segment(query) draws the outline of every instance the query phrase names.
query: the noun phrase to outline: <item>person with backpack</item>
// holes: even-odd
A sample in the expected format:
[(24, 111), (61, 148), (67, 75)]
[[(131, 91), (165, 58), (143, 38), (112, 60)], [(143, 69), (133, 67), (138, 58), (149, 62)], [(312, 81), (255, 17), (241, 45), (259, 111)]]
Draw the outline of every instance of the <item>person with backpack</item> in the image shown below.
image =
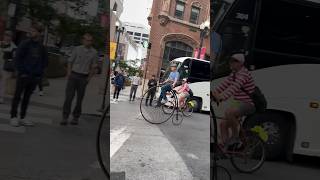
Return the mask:
[[(11, 117), (10, 124), (13, 126), (19, 126), (20, 124), (26, 126), (33, 126), (34, 124), (32, 121), (26, 118), (26, 113), (31, 95), (34, 90), (39, 83), (44, 74), (44, 71), (48, 64), (48, 54), (46, 49), (43, 45), (41, 41), (41, 34), (43, 30), (42, 26), (35, 24), (31, 26), (30, 39), (24, 41), (19, 44), (16, 55), (14, 59), (16, 70), (17, 68), (17, 74), (16, 87), (14, 95), (12, 102), (11, 111)], [(20, 114), (20, 120), (17, 119), (17, 110), (21, 99), (21, 95), (23, 95)]]
[(8, 84), (7, 84), (10, 78), (12, 77), (15, 70), (15, 66), (13, 61), (17, 47), (16, 46), (12, 40), (12, 36), (13, 36), (12, 32), (8, 31), (7, 30), (4, 34), (3, 42), (2, 40), (0, 43), (0, 69), (1, 67), (0, 74), (0, 104), (3, 104), (6, 90), (6, 87), (8, 87)]
[(182, 81), (182, 85), (176, 88), (175, 89), (176, 93), (178, 94), (178, 98), (179, 106), (180, 108), (184, 107), (185, 103), (187, 98), (190, 97), (189, 91), (191, 90), (188, 84), (187, 79), (188, 78), (183, 78)]
[[(226, 147), (227, 147), (239, 142), (239, 132), (238, 128), (239, 118), (248, 115), (253, 114), (256, 110), (256, 108), (252, 98), (251, 99), (250, 94), (254, 93), (256, 86), (251, 74), (245, 66), (244, 67), (245, 58), (244, 54), (238, 53), (232, 55), (229, 62), (230, 64), (231, 73), (222, 83), (213, 90), (212, 94), (217, 102), (225, 101), (233, 97), (232, 103), (226, 108), (224, 115), (224, 120), (221, 124), (221, 136), (222, 140)], [(232, 132), (232, 137), (229, 137), (229, 128)]]
[(125, 77), (123, 76), (123, 72), (121, 71), (119, 71), (116, 76), (114, 80), (114, 82), (115, 88), (113, 98), (114, 102), (117, 102), (119, 97), (120, 92), (124, 87), (125, 81)]

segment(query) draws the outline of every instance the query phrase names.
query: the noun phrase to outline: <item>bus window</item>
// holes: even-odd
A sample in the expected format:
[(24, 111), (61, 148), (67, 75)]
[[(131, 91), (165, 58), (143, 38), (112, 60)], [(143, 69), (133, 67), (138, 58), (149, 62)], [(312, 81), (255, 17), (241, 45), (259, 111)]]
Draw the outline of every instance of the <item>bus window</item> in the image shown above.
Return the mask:
[(210, 79), (210, 63), (202, 61), (194, 60), (192, 62), (191, 72), (189, 78), (189, 82), (209, 81)]
[(190, 63), (190, 59), (186, 59), (181, 65), (178, 70), (178, 71), (180, 75), (180, 80), (184, 78), (188, 78), (190, 73), (189, 68)]

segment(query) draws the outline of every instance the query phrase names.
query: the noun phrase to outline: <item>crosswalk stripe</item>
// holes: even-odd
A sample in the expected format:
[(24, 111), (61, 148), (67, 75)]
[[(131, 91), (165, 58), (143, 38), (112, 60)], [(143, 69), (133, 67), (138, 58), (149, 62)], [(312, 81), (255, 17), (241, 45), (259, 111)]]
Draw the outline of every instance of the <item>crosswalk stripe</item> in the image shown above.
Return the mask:
[(124, 127), (116, 130), (111, 130), (110, 133), (110, 158), (112, 158), (114, 154), (118, 151), (125, 142), (131, 135), (131, 134), (124, 131), (128, 128)]
[(26, 128), (24, 126), (16, 127), (12, 127), (11, 125), (7, 124), (0, 124), (0, 131), (4, 131), (18, 133), (24, 133), (26, 132)]
[[(28, 116), (26, 117), (31, 121), (36, 123), (47, 124), (49, 125), (53, 124), (53, 120), (49, 118), (40, 117)], [(1, 119), (10, 120), (9, 114), (1, 113), (0, 112), (0, 117)]]

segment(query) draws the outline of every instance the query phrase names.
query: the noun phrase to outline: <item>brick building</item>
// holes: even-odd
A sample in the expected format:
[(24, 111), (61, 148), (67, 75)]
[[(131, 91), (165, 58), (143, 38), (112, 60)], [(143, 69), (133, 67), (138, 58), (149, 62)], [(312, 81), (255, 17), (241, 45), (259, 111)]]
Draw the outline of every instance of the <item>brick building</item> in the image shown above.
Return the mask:
[[(147, 65), (147, 74), (146, 78), (149, 79), (154, 74), (160, 76), (160, 69), (166, 69), (170, 61), (178, 57), (189, 56), (194, 56), (195, 51), (200, 45), (200, 24), (210, 19), (210, 0), (154, 0), (153, 3), (150, 15), (148, 18), (149, 24), (151, 26), (150, 37), (150, 42), (152, 43), (152, 47), (149, 52), (149, 59)], [(209, 35), (204, 39), (203, 46), (207, 48), (205, 60), (209, 58), (210, 48)]]

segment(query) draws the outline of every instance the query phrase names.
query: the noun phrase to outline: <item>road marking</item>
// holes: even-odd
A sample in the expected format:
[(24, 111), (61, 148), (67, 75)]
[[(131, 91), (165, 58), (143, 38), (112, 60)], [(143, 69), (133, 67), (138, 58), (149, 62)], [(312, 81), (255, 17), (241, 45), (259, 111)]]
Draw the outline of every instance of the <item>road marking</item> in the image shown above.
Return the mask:
[(195, 154), (189, 153), (187, 153), (186, 156), (192, 158), (193, 159), (197, 159), (198, 161), (199, 157), (198, 158)]
[(0, 124), (0, 131), (4, 131), (18, 133), (24, 133), (26, 132), (26, 128), (24, 126), (16, 127), (12, 127), (11, 125), (7, 124)]
[[(53, 124), (53, 120), (49, 118), (42, 117), (38, 117), (30, 116), (26, 115), (28, 116), (25, 118), (27, 118), (31, 121), (37, 123), (46, 124), (50, 125)], [(10, 120), (10, 116), (9, 118), (10, 115), (5, 113), (0, 113), (0, 117), (1, 119)]]
[(131, 135), (132, 134), (128, 133), (125, 132), (126, 128), (127, 127), (123, 127), (123, 128), (115, 130), (111, 130), (110, 133), (110, 158), (112, 158), (115, 153), (119, 150), (124, 143)]

